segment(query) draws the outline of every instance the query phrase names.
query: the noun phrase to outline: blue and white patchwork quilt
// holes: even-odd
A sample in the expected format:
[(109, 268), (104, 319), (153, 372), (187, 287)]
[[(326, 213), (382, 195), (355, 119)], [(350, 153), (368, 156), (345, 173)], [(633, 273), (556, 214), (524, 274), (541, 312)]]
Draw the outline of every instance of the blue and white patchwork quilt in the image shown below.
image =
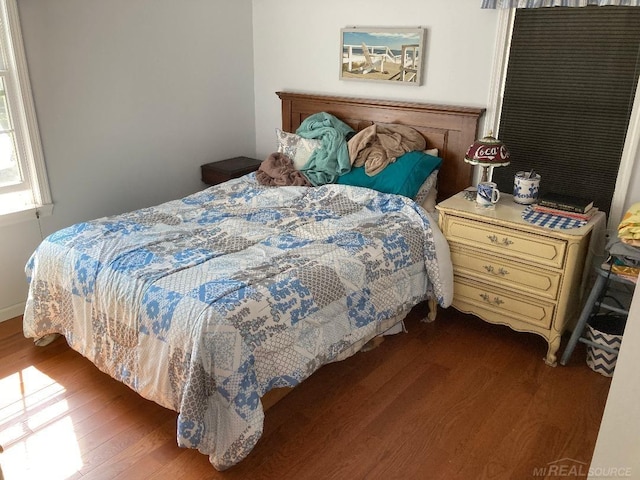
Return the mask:
[(260, 397), (272, 388), (295, 386), (324, 364), (348, 357), (373, 337), (391, 326), (394, 318), (430, 296), (446, 307), (451, 303), (453, 283), (447, 242), (426, 212), (410, 199), (357, 187), (330, 184), (319, 187), (266, 187), (258, 184), (253, 173), (183, 198), (154, 207), (74, 225), (46, 237), (25, 267), (30, 285), (24, 320), (25, 336), (37, 339), (56, 332), (65, 336), (69, 345), (96, 364), (103, 371), (149, 399), (178, 412), (177, 443), (209, 455), (212, 465), (222, 471), (247, 456), (262, 434), (264, 416)]

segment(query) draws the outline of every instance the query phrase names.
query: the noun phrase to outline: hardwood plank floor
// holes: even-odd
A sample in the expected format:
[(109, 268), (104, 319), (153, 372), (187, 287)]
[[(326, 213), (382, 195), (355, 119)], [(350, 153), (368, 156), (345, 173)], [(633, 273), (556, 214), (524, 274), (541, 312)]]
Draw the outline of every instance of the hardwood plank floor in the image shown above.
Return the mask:
[(427, 305), (419, 305), (407, 318), (408, 333), (386, 338), (378, 348), (326, 366), (267, 411), (263, 437), (247, 459), (225, 472), (216, 472), (202, 453), (177, 447), (175, 437), (176, 413), (152, 403), (102, 373), (60, 339), (41, 349), (23, 337), (20, 317), (0, 324), (0, 444), (5, 448), (0, 460), (6, 480), (47, 479), (328, 479), (479, 479), (545, 478), (538, 474), (553, 461), (564, 459), (589, 464), (611, 380), (592, 371), (586, 366), (584, 346), (580, 343), (567, 367), (550, 368), (543, 363), (547, 345), (541, 337), (512, 331), (506, 327), (491, 325), (451, 309), (441, 310), (435, 323), (420, 322), (426, 315)]

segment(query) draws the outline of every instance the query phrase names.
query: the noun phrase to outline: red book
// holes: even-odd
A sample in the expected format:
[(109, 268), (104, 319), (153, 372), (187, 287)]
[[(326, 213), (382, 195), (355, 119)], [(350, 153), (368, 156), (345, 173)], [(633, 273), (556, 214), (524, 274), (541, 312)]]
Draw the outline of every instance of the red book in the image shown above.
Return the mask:
[(590, 220), (595, 214), (599, 209), (596, 207), (592, 207), (584, 213), (569, 212), (569, 211), (552, 208), (536, 204), (532, 205), (532, 209), (537, 212), (545, 213), (550, 214), (581, 220)]

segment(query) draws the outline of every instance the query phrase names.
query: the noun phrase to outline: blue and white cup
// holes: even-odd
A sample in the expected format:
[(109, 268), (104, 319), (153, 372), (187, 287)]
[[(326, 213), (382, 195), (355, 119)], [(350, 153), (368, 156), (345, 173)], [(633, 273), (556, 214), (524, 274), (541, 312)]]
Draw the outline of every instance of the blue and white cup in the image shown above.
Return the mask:
[(514, 181), (513, 200), (517, 203), (527, 205), (535, 203), (537, 201), (539, 192), (541, 176), (536, 173), (520, 171), (515, 174)]
[(481, 207), (492, 207), (499, 201), (500, 197), (500, 193), (497, 187), (497, 184), (493, 182), (481, 182), (477, 184), (476, 204)]

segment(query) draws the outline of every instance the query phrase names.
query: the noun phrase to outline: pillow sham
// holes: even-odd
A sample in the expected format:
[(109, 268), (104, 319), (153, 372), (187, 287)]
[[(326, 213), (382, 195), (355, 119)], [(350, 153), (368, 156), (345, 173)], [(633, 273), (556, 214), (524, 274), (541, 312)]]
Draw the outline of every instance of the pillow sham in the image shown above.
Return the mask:
[(404, 154), (388, 165), (380, 172), (373, 176), (368, 176), (365, 172), (364, 166), (353, 168), (348, 172), (338, 177), (337, 183), (341, 184), (365, 187), (385, 193), (391, 193), (401, 195), (414, 199), (422, 186), (431, 173), (439, 168), (442, 162), (441, 158), (429, 155), (421, 151), (413, 151)]
[(435, 209), (437, 198), (437, 177), (440, 170), (434, 170), (429, 176), (425, 182), (423, 183), (415, 197), (415, 202), (421, 205), (426, 210), (431, 213), (435, 211)]
[[(437, 200), (437, 175), (439, 170), (436, 170), (427, 178), (416, 195), (415, 201), (419, 204), (426, 210), (430, 212), (435, 212), (435, 208)], [(424, 150), (426, 154), (438, 157), (439, 155), (439, 150), (435, 148)]]
[(316, 139), (307, 139), (295, 134), (283, 131), (276, 127), (277, 147), (277, 152), (282, 153), (291, 159), (296, 170), (300, 170), (307, 162), (315, 150), (321, 146), (321, 141)]

